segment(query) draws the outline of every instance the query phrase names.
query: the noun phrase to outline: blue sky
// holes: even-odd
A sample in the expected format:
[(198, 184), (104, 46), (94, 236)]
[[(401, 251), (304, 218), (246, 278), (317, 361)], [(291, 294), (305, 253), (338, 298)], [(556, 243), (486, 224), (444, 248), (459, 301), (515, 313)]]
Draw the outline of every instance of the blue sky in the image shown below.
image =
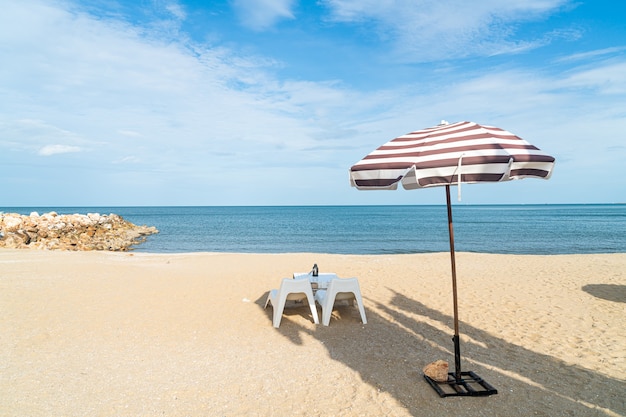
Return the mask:
[(379, 145), (399, 135), (446, 121), (466, 120), (502, 127), (522, 137), (558, 159), (550, 181), (528, 179), (500, 184), (463, 186), (463, 204), (566, 203), (626, 203), (626, 30), (622, 15), (608, 1), (530, 0), (310, 0), (215, 0), (209, 1), (121, 0), (3, 1), (0, 19), (0, 207), (32, 206), (404, 204), (444, 204), (443, 188), (414, 191), (358, 191), (349, 186), (348, 168)]

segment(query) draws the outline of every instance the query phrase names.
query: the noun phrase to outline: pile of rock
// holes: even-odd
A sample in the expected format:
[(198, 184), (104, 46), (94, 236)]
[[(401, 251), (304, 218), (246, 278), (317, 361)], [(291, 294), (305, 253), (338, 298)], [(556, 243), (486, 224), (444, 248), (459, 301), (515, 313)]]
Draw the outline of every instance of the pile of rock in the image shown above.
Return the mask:
[(129, 250), (132, 245), (142, 243), (148, 235), (159, 233), (155, 227), (133, 225), (117, 214), (101, 215), (96, 213), (82, 214), (60, 215), (55, 212), (51, 212), (40, 215), (34, 211), (29, 216), (12, 213), (0, 213), (0, 248), (25, 248), (84, 251), (95, 250), (124, 251)]

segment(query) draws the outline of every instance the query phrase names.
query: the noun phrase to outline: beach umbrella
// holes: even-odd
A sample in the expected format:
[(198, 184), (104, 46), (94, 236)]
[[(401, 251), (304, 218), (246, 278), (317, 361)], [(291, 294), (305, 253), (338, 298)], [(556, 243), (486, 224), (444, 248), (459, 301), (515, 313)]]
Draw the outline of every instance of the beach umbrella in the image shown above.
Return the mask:
[(457, 185), (460, 199), (461, 183), (492, 183), (527, 178), (549, 179), (553, 171), (555, 159), (519, 137), (503, 129), (465, 121), (452, 124), (443, 121), (440, 125), (399, 136), (376, 149), (350, 168), (350, 183), (359, 190), (396, 190), (399, 184), (408, 190), (440, 186), (445, 186), (448, 220), (453, 298), (454, 325), (455, 371), (449, 373), (447, 381), (435, 381), (424, 374), (427, 381), (441, 396), (462, 395), (492, 395), (498, 391), (473, 372), (462, 372), (461, 364), (458, 317), (457, 284), (450, 186)]

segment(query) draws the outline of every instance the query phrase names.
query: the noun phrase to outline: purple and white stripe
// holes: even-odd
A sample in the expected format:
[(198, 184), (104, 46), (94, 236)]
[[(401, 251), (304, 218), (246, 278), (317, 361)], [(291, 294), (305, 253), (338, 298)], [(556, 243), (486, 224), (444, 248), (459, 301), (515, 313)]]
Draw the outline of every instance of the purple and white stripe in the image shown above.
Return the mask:
[(555, 159), (519, 137), (505, 130), (496, 127), (484, 126), (471, 122), (459, 122), (451, 125), (441, 125), (407, 134), (394, 139), (375, 150), (350, 168), (351, 185), (360, 189), (396, 189), (400, 181), (405, 189), (411, 189), (450, 184), (506, 181), (530, 177), (547, 179), (551, 176)]

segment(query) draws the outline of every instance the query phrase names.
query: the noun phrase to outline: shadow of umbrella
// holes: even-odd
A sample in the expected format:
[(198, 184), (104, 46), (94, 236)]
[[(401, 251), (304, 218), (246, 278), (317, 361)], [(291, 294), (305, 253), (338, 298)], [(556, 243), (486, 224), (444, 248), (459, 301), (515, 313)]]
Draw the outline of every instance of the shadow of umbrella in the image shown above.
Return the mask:
[[(626, 388), (626, 383), (508, 342), (501, 338), (465, 323), (463, 325), (470, 340), (466, 347), (466, 359), (481, 372), (508, 387), (497, 400), (481, 402), (432, 401), (436, 395), (431, 389), (421, 389), (418, 381), (422, 380), (420, 364), (424, 365), (432, 359), (433, 352), (451, 353), (446, 346), (448, 338), (433, 323), (448, 323), (451, 317), (401, 293), (389, 289), (393, 294), (391, 301), (384, 304), (365, 297), (368, 325), (361, 325), (358, 310), (352, 306), (340, 306), (330, 326), (308, 326), (309, 318), (295, 314), (276, 330), (289, 343), (302, 346), (304, 337), (313, 337), (328, 351), (328, 359), (340, 363), (357, 372), (362, 382), (374, 388), (378, 392), (386, 392), (394, 398), (413, 416), (466, 415), (507, 415), (511, 409), (520, 406), (519, 395), (534, 399), (526, 408), (527, 415), (579, 415), (603, 417), (622, 415), (626, 410), (622, 394)], [(317, 391), (332, 392), (335, 381), (321, 379), (315, 381)], [(262, 309), (265, 298), (261, 297), (255, 303)], [(271, 327), (271, 314), (267, 319), (267, 326)], [(319, 397), (315, 401), (323, 401), (325, 397)], [(507, 353), (494, 355), (494, 351)]]
[(595, 297), (614, 302), (626, 303), (626, 285), (608, 284), (590, 284), (582, 287), (582, 290)]

